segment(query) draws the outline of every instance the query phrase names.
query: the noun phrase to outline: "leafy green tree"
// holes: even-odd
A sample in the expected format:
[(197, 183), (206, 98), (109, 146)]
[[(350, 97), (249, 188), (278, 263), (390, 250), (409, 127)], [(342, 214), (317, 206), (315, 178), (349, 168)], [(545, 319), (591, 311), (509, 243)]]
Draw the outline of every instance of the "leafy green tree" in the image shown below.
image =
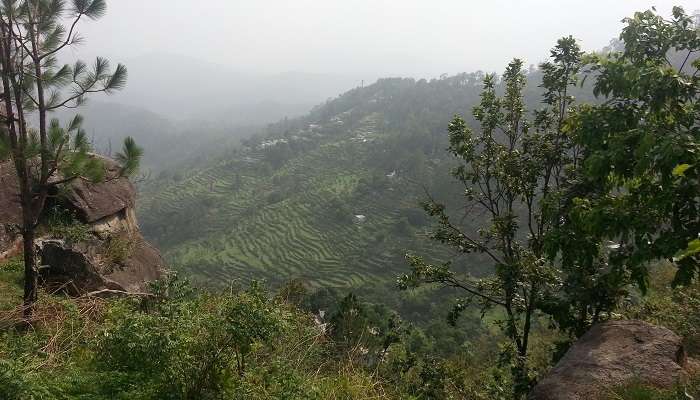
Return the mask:
[[(121, 63), (111, 72), (107, 59), (97, 58), (92, 68), (80, 60), (71, 66), (58, 64), (58, 55), (82, 41), (75, 28), (81, 20), (99, 18), (105, 14), (106, 4), (104, 0), (72, 0), (69, 7), (64, 0), (4, 0), (0, 5), (0, 69), (2, 100), (0, 144), (0, 159), (12, 159), (18, 177), (22, 218), (21, 228), (24, 244), (25, 279), (24, 296), (25, 313), (28, 317), (37, 298), (38, 275), (34, 244), (36, 228), (48, 197), (54, 188), (76, 179), (103, 180), (104, 169), (98, 158), (91, 156), (89, 144), (85, 133), (81, 128), (82, 118), (78, 115), (65, 127), (61, 127), (57, 120), (49, 120), (50, 113), (61, 108), (76, 108), (84, 102), (87, 95), (99, 92), (110, 93), (123, 87), (127, 77), (127, 70)], [(124, 166), (124, 173), (133, 172), (138, 165), (141, 150), (128, 138), (124, 150), (119, 157)], [(29, 127), (32, 116), (38, 116), (38, 128)]]
[(677, 268), (674, 285), (689, 284), (699, 273), (700, 185), (698, 170), (700, 166), (700, 71), (700, 37), (698, 28), (680, 7), (676, 7), (670, 20), (665, 19), (652, 10), (638, 13), (625, 20), (626, 25), (620, 36), (622, 50), (589, 56), (587, 64), (595, 79), (594, 92), (604, 100), (600, 104), (580, 106), (570, 117), (566, 125), (575, 143), (582, 149), (580, 163), (563, 198), (565, 210), (561, 225), (548, 236), (548, 250), (552, 258), (559, 257), (565, 276), (566, 295), (560, 299), (559, 321), (580, 334), (605, 311), (614, 308), (626, 284), (636, 283), (644, 293), (648, 287), (650, 261), (661, 259), (670, 260)]
[(449, 262), (439, 265), (427, 264), (421, 257), (408, 255), (413, 272), (398, 279), (400, 287), (406, 289), (425, 283), (439, 284), (461, 290), (467, 297), (458, 300), (450, 315), (452, 323), (468, 305), (475, 302), (486, 309), (496, 308), (503, 317), (499, 324), (509, 342), (507, 347), (515, 383), (513, 389), (516, 397), (524, 396), (534, 379), (528, 366), (528, 355), (534, 320), (540, 304), (556, 289), (556, 267), (545, 257), (544, 238), (558, 220), (560, 209), (558, 196), (569, 167), (575, 165), (576, 150), (563, 129), (570, 108), (574, 100), (568, 89), (577, 83), (582, 54), (574, 38), (562, 38), (552, 52), (550, 62), (542, 64), (545, 109), (536, 112), (533, 123), (527, 120), (522, 93), (526, 83), (522, 60), (515, 59), (509, 65), (501, 79), (504, 95), (497, 96), (498, 77), (486, 75), (480, 104), (474, 108), (474, 116), (481, 129), (475, 134), (461, 117), (456, 117), (449, 126), (450, 151), (462, 164), (452, 172), (464, 189), (465, 208), (470, 214), (487, 215), (487, 224), (474, 233), (463, 230), (443, 205), (431, 200), (425, 204), (425, 210), (438, 221), (432, 238), (453, 247), (460, 253), (485, 253), (493, 263), (494, 273), (491, 278), (477, 279), (457, 273)]

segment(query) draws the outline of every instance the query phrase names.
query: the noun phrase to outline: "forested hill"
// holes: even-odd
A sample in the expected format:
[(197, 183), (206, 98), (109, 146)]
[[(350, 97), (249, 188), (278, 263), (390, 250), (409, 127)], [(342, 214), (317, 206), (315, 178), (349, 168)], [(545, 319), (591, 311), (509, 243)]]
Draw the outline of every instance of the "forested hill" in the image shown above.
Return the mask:
[[(440, 200), (456, 199), (462, 189), (453, 183), (448, 172), (455, 164), (447, 155), (447, 126), (454, 114), (463, 114), (471, 121), (471, 110), (480, 97), (483, 74), (473, 73), (432, 80), (384, 79), (370, 86), (354, 89), (312, 110), (307, 116), (274, 124), (222, 159), (212, 160), (207, 167), (193, 171), (183, 168), (170, 170), (143, 186), (140, 215), (145, 235), (162, 249), (171, 265), (208, 284), (226, 283), (232, 279), (267, 279), (274, 283), (299, 277), (315, 285), (344, 286), (391, 279), (408, 268), (403, 257), (408, 249), (449, 259), (446, 250), (424, 238), (431, 223), (419, 205), (428, 193)], [(538, 88), (535, 83), (527, 92), (528, 102), (536, 107)], [(479, 259), (471, 259), (467, 266), (475, 272), (479, 270)], [(466, 216), (463, 222), (467, 224), (480, 216)]]

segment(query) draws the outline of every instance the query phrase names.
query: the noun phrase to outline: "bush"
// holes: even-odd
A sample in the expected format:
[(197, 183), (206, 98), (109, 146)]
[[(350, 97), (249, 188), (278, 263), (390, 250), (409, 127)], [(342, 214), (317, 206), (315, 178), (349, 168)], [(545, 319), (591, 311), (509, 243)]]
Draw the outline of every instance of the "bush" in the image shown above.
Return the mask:
[(197, 399), (218, 398), (233, 377), (245, 375), (248, 355), (259, 346), (266, 346), (281, 329), (282, 319), (270, 300), (257, 290), (217, 295), (204, 294), (191, 298), (186, 297), (166, 302), (147, 304), (148, 313), (141, 311), (130, 301), (122, 302), (112, 307), (95, 348), (97, 371), (116, 373), (123, 380), (139, 384), (132, 387), (126, 398), (148, 398)]
[(51, 386), (36, 373), (29, 372), (27, 367), (21, 364), (21, 360), (8, 360), (0, 359), (0, 400), (22, 400), (45, 399), (53, 399), (57, 398), (54, 387)]
[(78, 243), (87, 240), (91, 235), (91, 231), (89, 226), (80, 222), (74, 212), (65, 209), (58, 206), (54, 206), (47, 211), (47, 215), (45, 221), (47, 232), (50, 236), (64, 240), (70, 243)]
[(108, 238), (104, 245), (104, 255), (108, 264), (111, 265), (118, 264), (122, 264), (132, 255), (134, 244), (127, 235), (118, 235)]
[(664, 390), (651, 387), (638, 383), (634, 383), (624, 387), (614, 389), (607, 400), (685, 400), (697, 398), (700, 393), (700, 380), (696, 379), (685, 385), (678, 385), (676, 388)]
[(655, 267), (651, 276), (650, 291), (647, 296), (632, 300), (623, 310), (624, 316), (634, 319), (642, 319), (658, 325), (665, 326), (684, 338), (686, 349), (691, 356), (700, 355), (700, 280), (684, 287), (672, 288), (671, 284), (676, 270), (672, 265), (662, 264)]
[(228, 290), (223, 293), (200, 292), (174, 275), (151, 286), (153, 296), (110, 300), (76, 299), (45, 295), (37, 306), (33, 329), (28, 331), (0, 328), (0, 400), (58, 399), (123, 400), (187, 399), (318, 400), (331, 398), (352, 400), (369, 398), (384, 399), (472, 398), (464, 395), (476, 393), (478, 380), (490, 382), (488, 368), (475, 367), (481, 361), (469, 360), (469, 366), (424, 355), (425, 346), (404, 346), (406, 327), (382, 308), (339, 293), (328, 293), (324, 301), (313, 302), (313, 309), (326, 308), (339, 327), (327, 330), (315, 323), (312, 315), (283, 300), (287, 297), (305, 305), (310, 300), (297, 281), (279, 296), (271, 297), (256, 284), (247, 290)]

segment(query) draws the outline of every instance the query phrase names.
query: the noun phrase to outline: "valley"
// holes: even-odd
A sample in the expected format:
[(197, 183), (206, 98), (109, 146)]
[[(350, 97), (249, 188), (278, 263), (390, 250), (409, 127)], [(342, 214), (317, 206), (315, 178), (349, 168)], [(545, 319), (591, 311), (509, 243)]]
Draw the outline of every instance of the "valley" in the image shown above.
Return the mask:
[[(282, 121), (267, 128), (267, 133), (244, 142), (244, 147), (217, 160), (211, 165), (183, 176), (176, 182), (165, 176), (143, 186), (140, 215), (145, 234), (160, 246), (169, 262), (178, 269), (209, 285), (226, 285), (229, 280), (265, 279), (276, 284), (300, 278), (312, 286), (357, 287), (370, 282), (390, 282), (406, 270), (405, 253), (414, 250), (440, 259), (461, 258), (425, 239), (431, 224), (420, 205), (430, 191), (445, 198), (454, 197), (454, 188), (441, 184), (454, 164), (440, 149), (447, 145), (439, 121), (448, 120), (451, 111), (462, 105), (467, 110), (469, 100), (477, 93), (476, 76), (463, 75), (440, 81), (384, 80), (365, 88), (358, 88), (318, 108), (305, 118)], [(413, 119), (413, 127), (404, 124), (417, 110), (432, 119)], [(458, 95), (464, 100), (445, 109), (439, 108)], [(478, 257), (472, 257), (470, 269), (479, 272)], [(453, 88), (439, 93), (436, 86)], [(467, 225), (474, 216), (465, 216), (464, 220)], [(437, 95), (434, 99), (427, 96), (432, 90)], [(421, 129), (434, 130), (426, 135)]]

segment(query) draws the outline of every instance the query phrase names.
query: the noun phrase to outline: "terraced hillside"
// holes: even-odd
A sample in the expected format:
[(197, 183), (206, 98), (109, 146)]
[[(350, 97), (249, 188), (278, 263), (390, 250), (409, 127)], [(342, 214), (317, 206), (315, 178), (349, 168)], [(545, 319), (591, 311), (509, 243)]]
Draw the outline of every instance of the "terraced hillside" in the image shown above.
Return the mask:
[[(357, 89), (315, 110), (306, 118), (282, 122), (269, 128), (267, 134), (252, 140), (244, 147), (198, 171), (177, 171), (145, 185), (141, 202), (140, 216), (145, 234), (160, 246), (171, 265), (208, 284), (225, 284), (234, 279), (266, 279), (275, 283), (298, 277), (318, 286), (352, 286), (391, 279), (407, 268), (403, 257), (408, 250), (445, 259), (447, 250), (425, 239), (430, 223), (418, 206), (426, 191), (453, 195), (460, 190), (449, 184), (448, 171), (452, 163), (444, 156), (445, 138), (444, 129), (456, 106), (466, 111), (478, 88), (472, 81), (455, 77), (453, 81), (416, 82), (411, 80), (386, 80), (367, 88)], [(438, 90), (437, 85), (452, 85), (450, 90)]]

